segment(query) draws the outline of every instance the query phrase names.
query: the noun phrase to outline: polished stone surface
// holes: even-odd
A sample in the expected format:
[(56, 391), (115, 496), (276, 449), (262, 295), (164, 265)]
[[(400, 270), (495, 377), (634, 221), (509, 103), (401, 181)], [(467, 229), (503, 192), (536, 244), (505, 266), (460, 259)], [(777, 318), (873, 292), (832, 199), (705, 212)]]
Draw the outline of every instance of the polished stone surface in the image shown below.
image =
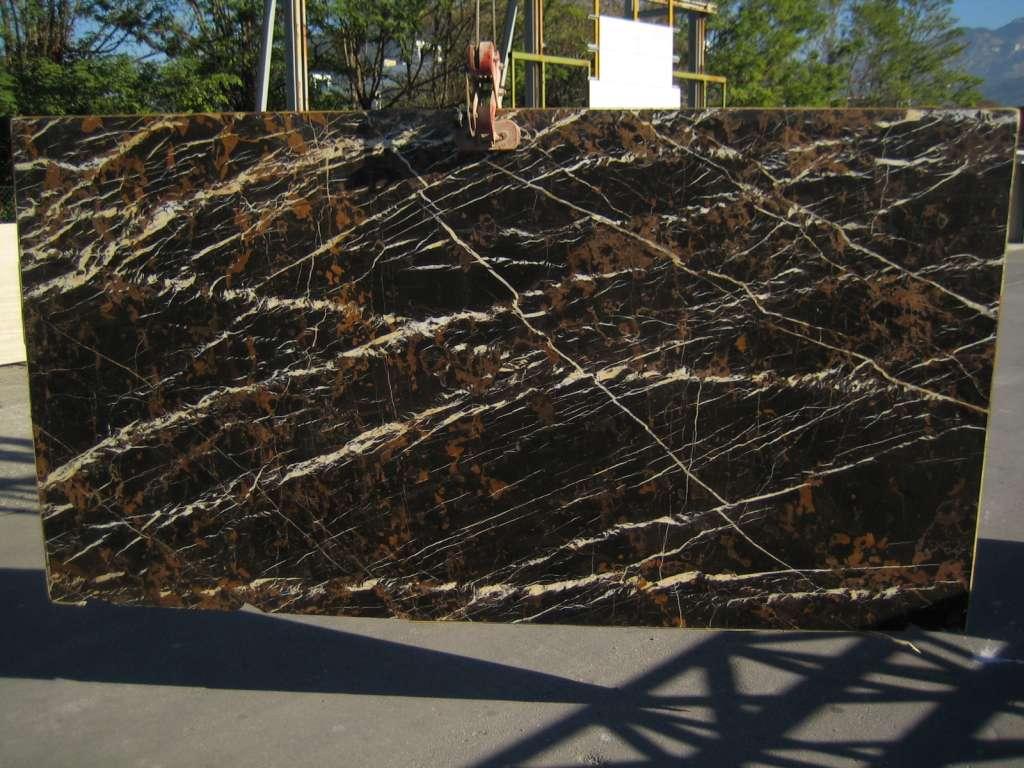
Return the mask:
[(13, 125), (32, 405), (52, 598), (175, 605), (452, 619), (704, 626), (869, 627), (931, 605), (956, 605), (969, 580), (991, 379), (1016, 113), (809, 111), (634, 113), (518, 112), (525, 142), (515, 153), (468, 156), (455, 153), (448, 114), (422, 112), (22, 119)]

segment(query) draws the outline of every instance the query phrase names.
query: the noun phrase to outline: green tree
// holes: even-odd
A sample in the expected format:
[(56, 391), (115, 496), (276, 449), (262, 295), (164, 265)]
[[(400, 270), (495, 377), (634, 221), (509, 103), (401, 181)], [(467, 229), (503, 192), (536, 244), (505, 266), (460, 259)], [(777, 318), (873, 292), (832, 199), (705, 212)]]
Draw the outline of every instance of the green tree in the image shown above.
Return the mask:
[[(210, 112), (232, 109), (236, 93), (241, 81), (239, 76), (230, 72), (213, 72), (198, 58), (183, 56), (178, 58), (164, 60), (158, 63), (147, 62), (141, 66), (146, 98), (145, 111), (166, 112)], [(254, 103), (241, 107), (247, 111), (254, 108)]]
[(132, 113), (148, 110), (145, 85), (141, 80), (141, 72), (135, 61), (129, 57), (121, 55), (79, 60), (61, 64), (45, 58), (37, 58), (19, 63), (9, 82), (11, 90), (0, 98), (11, 105), (11, 113), (46, 115)]
[[(168, 111), (253, 110), (256, 102), (256, 77), (262, 30), (263, 0), (151, 0), (156, 8), (149, 23), (133, 32), (160, 63), (156, 69), (149, 70), (156, 81), (150, 93), (156, 108)], [(278, 52), (272, 70), (270, 103), (283, 107), (283, 56)], [(276, 25), (280, 45), (282, 24)]]
[(128, 51), (133, 41), (132, 28), (144, 28), (158, 17), (157, 9), (147, 0), (5, 0), (0, 6), (0, 65), (4, 73), (0, 80), (0, 103), (8, 114), (62, 114), (88, 112), (137, 111), (144, 107), (145, 88), (141, 87), (136, 59)]
[(957, 28), (951, 13), (952, 0), (853, 0), (850, 12), (848, 55), (848, 95), (853, 104), (863, 105), (908, 106), (967, 106), (975, 104), (980, 98), (978, 87), (982, 81), (956, 68), (955, 64), (965, 47), (961, 29)]
[(727, 0), (719, 5), (719, 14), (712, 17), (709, 27), (708, 71), (729, 77), (729, 100), (731, 105), (784, 106), (826, 106), (843, 102), (844, 71), (833, 50), (823, 50), (821, 42), (833, 25), (832, 3), (815, 0)]
[(17, 111), (17, 100), (16, 96), (17, 84), (15, 79), (8, 69), (5, 62), (0, 62), (0, 115), (7, 116), (14, 115)]
[(318, 93), (318, 106), (354, 106), (365, 109), (406, 105), (447, 106), (463, 90), (462, 81), (466, 46), (470, 39), (472, 20), (465, 3), (454, 0), (317, 0), (309, 5), (308, 12), (311, 28), (311, 58), (315, 68), (327, 70), (339, 76), (342, 84), (340, 94)]

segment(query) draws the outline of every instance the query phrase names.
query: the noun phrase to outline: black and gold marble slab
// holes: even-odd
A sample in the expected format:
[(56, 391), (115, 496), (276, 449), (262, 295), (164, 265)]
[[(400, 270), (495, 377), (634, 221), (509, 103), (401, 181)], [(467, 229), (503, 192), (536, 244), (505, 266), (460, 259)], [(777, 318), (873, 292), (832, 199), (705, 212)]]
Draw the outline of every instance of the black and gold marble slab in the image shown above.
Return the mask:
[(254, 114), (16, 119), (12, 126), (33, 421), (51, 597), (151, 604), (435, 619), (708, 626), (866, 628), (965, 594), (969, 582), (987, 420), (1017, 112), (887, 111), (517, 112), (524, 143), (515, 153), (464, 155), (454, 149), (451, 115), (438, 112)]

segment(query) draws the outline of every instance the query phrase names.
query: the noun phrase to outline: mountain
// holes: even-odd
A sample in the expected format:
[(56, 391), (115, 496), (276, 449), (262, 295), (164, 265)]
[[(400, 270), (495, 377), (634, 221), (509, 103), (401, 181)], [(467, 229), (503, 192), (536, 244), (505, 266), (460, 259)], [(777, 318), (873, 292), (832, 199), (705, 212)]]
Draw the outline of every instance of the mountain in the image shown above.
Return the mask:
[(967, 47), (961, 57), (961, 62), (966, 70), (984, 80), (981, 90), (986, 99), (1005, 106), (1024, 106), (1024, 17), (1020, 17), (998, 29), (970, 28), (964, 30)]

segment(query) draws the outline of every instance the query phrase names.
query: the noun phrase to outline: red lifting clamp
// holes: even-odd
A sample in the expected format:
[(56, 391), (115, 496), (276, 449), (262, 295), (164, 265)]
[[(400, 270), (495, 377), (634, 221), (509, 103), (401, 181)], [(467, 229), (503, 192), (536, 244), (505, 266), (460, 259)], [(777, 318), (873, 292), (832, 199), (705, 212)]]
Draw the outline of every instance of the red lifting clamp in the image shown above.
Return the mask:
[(512, 120), (497, 119), (497, 113), (501, 106), (501, 66), (500, 56), (494, 42), (482, 41), (477, 45), (469, 44), (467, 52), (467, 103), (466, 107), (469, 142), (465, 148), (488, 150), (510, 150), (518, 147), (521, 137), (520, 129)]

